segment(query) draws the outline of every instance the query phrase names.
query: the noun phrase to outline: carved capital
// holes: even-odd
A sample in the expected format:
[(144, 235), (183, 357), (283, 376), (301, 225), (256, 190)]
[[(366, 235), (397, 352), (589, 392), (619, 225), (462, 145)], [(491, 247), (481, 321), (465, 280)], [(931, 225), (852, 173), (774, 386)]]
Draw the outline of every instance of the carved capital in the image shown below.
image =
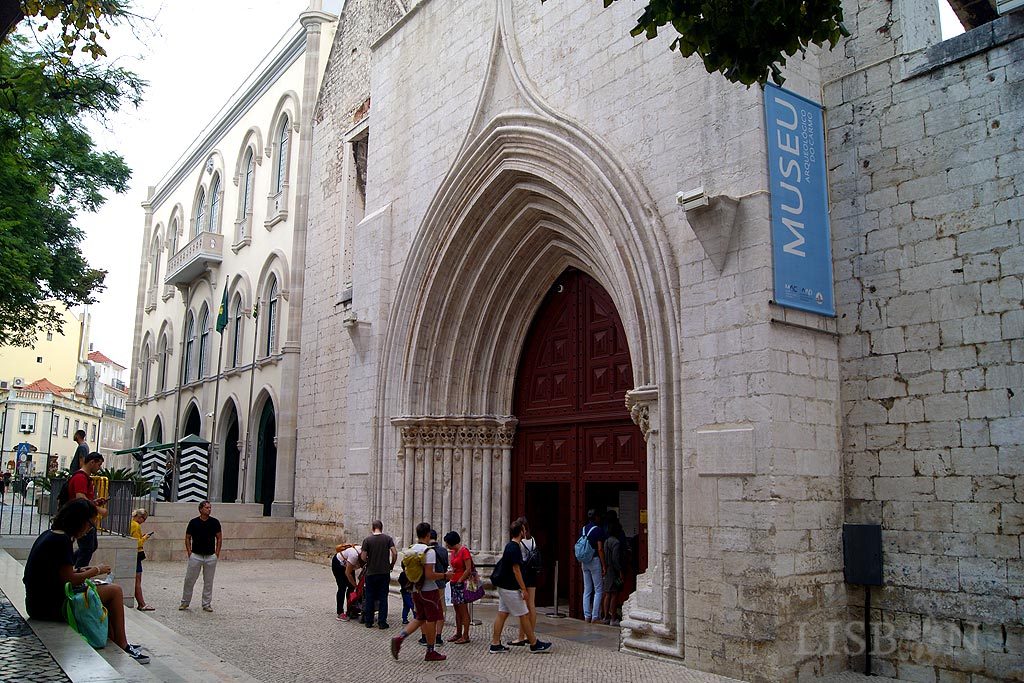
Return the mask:
[(650, 433), (658, 431), (657, 409), (658, 405), (658, 388), (653, 386), (642, 386), (627, 392), (625, 402), (627, 408), (633, 421), (641, 430), (645, 441), (649, 440)]

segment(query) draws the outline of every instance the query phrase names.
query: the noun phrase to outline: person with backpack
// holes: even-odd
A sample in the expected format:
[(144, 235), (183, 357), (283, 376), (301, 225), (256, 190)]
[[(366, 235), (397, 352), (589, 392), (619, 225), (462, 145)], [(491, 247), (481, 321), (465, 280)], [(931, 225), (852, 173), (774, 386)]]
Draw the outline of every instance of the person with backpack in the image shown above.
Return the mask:
[(361, 548), (353, 544), (340, 544), (335, 547), (336, 553), (332, 558), (332, 571), (338, 587), (336, 597), (337, 621), (347, 621), (352, 618), (356, 607), (350, 594), (355, 591), (359, 583), (355, 572), (362, 568)]
[(101, 518), (108, 514), (105, 507), (108, 498), (97, 498), (92, 482), (91, 477), (96, 475), (102, 467), (104, 460), (103, 456), (97, 452), (93, 452), (86, 455), (80, 469), (73, 474), (67, 482), (66, 486), (58, 495), (58, 505), (62, 506), (69, 501), (80, 499), (90, 500), (97, 507), (98, 515), (93, 521), (93, 526), (88, 532), (78, 537), (78, 548), (73, 556), (74, 567), (79, 568), (89, 565), (92, 557), (98, 546), (96, 526)]
[(400, 593), (403, 602), (402, 619), (403, 625), (409, 625), (409, 615), (412, 614), (414, 620), (416, 617), (412, 596), (411, 585), (406, 574), (403, 570), (399, 576), (398, 580), (400, 589)]
[[(439, 590), (443, 600), (446, 585), (448, 584), (447, 574), (449, 567), (449, 555), (446, 548), (438, 544), (438, 535), (435, 529), (431, 529), (430, 534), (430, 542), (427, 546), (435, 551), (436, 555), (435, 572), (443, 574), (445, 578), (436, 581)], [(445, 621), (445, 604), (442, 600), (442, 606), (441, 617), (437, 624), (437, 632), (435, 640), (435, 647), (440, 647), (444, 645), (443, 632)], [(422, 646), (427, 644), (425, 635), (421, 635), (419, 642)]]
[[(527, 518), (521, 516), (517, 521), (523, 525), (523, 536), (520, 542), (523, 559), (522, 567), (524, 583), (527, 589), (527, 603), (529, 610), (529, 623), (536, 633), (537, 614), (536, 607), (536, 592), (539, 575), (542, 567), (539, 552), (536, 541), (532, 536)], [(525, 646), (528, 642), (525, 632), (520, 628), (516, 640), (509, 643), (509, 645), (519, 647)]]
[(501, 635), (507, 618), (511, 614), (519, 619), (520, 626), (530, 644), (529, 651), (533, 653), (547, 652), (551, 647), (551, 643), (542, 641), (537, 638), (529, 619), (529, 609), (527, 605), (528, 593), (523, 576), (523, 557), (520, 543), (523, 537), (523, 525), (518, 519), (510, 526), (510, 541), (505, 545), (502, 556), (496, 566), (491, 579), (498, 593), (498, 612), (493, 625), (491, 642), (488, 652), (492, 654), (506, 653), (510, 651), (501, 641)]
[(600, 619), (603, 594), (603, 577), (606, 572), (604, 544), (606, 536), (600, 524), (600, 514), (592, 509), (587, 512), (588, 522), (584, 525), (581, 535), (574, 548), (574, 553), (582, 568), (584, 582), (583, 605), (584, 618), (587, 624)]
[(440, 579), (450, 580), (451, 572), (444, 574), (436, 571), (438, 558), (436, 548), (430, 546), (431, 525), (422, 521), (416, 528), (417, 543), (413, 544), (406, 552), (402, 562), (402, 567), (407, 577), (412, 594), (416, 618), (391, 640), (390, 649), (392, 656), (397, 660), (402, 645), (406, 638), (421, 628), (427, 649), (424, 661), (445, 661), (447, 656), (435, 651), (435, 641), (437, 634), (437, 623), (443, 620), (443, 605), (438, 583)]

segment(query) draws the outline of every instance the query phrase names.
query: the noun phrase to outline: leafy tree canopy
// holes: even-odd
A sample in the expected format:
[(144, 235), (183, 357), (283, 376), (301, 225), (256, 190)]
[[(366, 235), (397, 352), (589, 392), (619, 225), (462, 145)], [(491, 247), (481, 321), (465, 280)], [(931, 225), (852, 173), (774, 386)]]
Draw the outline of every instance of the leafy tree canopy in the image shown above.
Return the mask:
[(26, 39), (15, 35), (0, 46), (0, 283), (0, 345), (31, 345), (38, 330), (57, 331), (62, 320), (56, 304), (71, 306), (94, 302), (93, 294), (101, 289), (105, 272), (91, 268), (79, 251), (82, 231), (73, 224), (77, 212), (94, 211), (104, 202), (103, 191), (125, 192), (131, 173), (120, 154), (97, 150), (84, 124), (91, 118), (100, 120), (126, 103), (139, 104), (143, 82), (124, 69), (90, 63), (82, 65), (53, 59), (53, 51), (28, 49)]
[(37, 30), (46, 32), (54, 21), (58, 23), (61, 32), (54, 52), (58, 59), (67, 63), (79, 47), (95, 60), (107, 53), (99, 41), (110, 38), (107, 29), (122, 19), (131, 17), (127, 0), (0, 0), (0, 41), (4, 41), (17, 25), (26, 18), (38, 19)]
[[(671, 26), (678, 34), (669, 49), (678, 50), (685, 58), (697, 53), (709, 73), (720, 72), (730, 81), (747, 85), (766, 83), (769, 77), (779, 85), (785, 80), (780, 71), (787, 58), (799, 52), (804, 53), (810, 44), (835, 46), (841, 37), (850, 35), (842, 23), (843, 15), (840, 0), (649, 0), (630, 33), (634, 36), (644, 35), (649, 39), (656, 37), (663, 26)], [(603, 0), (605, 8), (617, 0)]]

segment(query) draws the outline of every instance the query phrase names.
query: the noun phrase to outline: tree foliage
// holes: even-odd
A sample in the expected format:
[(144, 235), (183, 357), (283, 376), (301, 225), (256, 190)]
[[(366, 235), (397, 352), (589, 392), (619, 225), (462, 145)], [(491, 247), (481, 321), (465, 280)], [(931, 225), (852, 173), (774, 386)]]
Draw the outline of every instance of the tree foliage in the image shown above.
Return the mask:
[(5, 40), (18, 23), (27, 18), (38, 19), (37, 29), (45, 33), (55, 21), (59, 26), (60, 32), (55, 55), (66, 64), (78, 49), (96, 59), (107, 54), (99, 40), (111, 38), (107, 29), (122, 19), (131, 17), (127, 0), (0, 0), (0, 41)]
[[(809, 44), (834, 47), (842, 37), (850, 35), (842, 24), (843, 16), (840, 0), (649, 0), (631, 31), (632, 36), (644, 35), (649, 39), (656, 37), (661, 27), (670, 26), (679, 34), (669, 47), (686, 57), (696, 54), (700, 57), (709, 73), (720, 72), (730, 81), (747, 85), (766, 83), (769, 77), (778, 85), (785, 81), (780, 70), (788, 57), (805, 52)], [(606, 8), (617, 0), (603, 0)]]
[(49, 50), (28, 50), (26, 39), (16, 36), (0, 46), (0, 283), (0, 344), (31, 345), (38, 330), (58, 331), (61, 320), (58, 303), (69, 307), (94, 302), (93, 294), (101, 289), (105, 272), (91, 268), (78, 250), (83, 234), (73, 221), (79, 211), (95, 211), (104, 201), (103, 191), (125, 192), (131, 172), (120, 155), (97, 149), (85, 126), (90, 117), (100, 120), (126, 103), (139, 104), (143, 83), (128, 70), (91, 63), (81, 65), (56, 61)]

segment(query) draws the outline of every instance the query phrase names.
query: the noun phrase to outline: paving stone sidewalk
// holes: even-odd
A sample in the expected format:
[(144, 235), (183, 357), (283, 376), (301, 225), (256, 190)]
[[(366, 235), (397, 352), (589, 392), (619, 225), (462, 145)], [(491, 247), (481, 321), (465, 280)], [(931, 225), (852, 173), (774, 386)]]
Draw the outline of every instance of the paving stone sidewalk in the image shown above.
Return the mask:
[(4, 593), (0, 590), (0, 681), (16, 681), (28, 683), (56, 683), (71, 682)]
[(335, 620), (335, 583), (329, 567), (294, 560), (221, 562), (217, 569), (212, 614), (199, 609), (200, 578), (191, 610), (178, 611), (185, 568), (184, 559), (179, 563), (145, 563), (143, 586), (147, 602), (158, 609), (148, 615), (189, 638), (259, 680), (276, 683), (287, 681), (359, 681), (390, 680), (455, 683), (606, 681), (617, 683), (663, 681), (691, 683), (725, 683), (731, 679), (690, 670), (676, 664), (646, 659), (555, 637), (553, 650), (550, 654), (532, 655), (522, 650), (500, 655), (487, 654), (491, 623), (472, 628), (470, 645), (447, 645), (443, 650), (450, 658), (442, 663), (423, 662), (424, 650), (410, 638), (403, 648), (399, 662), (389, 656), (389, 640), (401, 626), (401, 601), (395, 596), (389, 603), (391, 629), (387, 631)]

